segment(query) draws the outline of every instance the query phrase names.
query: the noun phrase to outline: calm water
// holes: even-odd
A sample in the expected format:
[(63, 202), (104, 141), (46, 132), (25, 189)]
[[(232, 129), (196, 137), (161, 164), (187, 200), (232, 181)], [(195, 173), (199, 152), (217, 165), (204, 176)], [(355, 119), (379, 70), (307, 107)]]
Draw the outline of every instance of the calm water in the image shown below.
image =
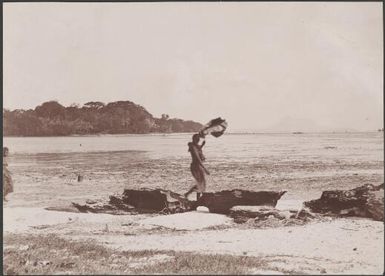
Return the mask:
[[(160, 135), (122, 135), (63, 137), (4, 137), (4, 145), (10, 148), (9, 167), (13, 174), (15, 182), (15, 193), (10, 196), (10, 205), (25, 205), (42, 206), (64, 204), (81, 199), (105, 197), (112, 193), (120, 193), (124, 187), (161, 187), (184, 193), (193, 182), (189, 169), (190, 157), (186, 147), (191, 138), (191, 134), (176, 134)], [(377, 184), (383, 183), (383, 166), (384, 160), (383, 133), (371, 133), (275, 134), (226, 134), (220, 138), (208, 137), (204, 149), (207, 160), (206, 165), (211, 172), (208, 182), (208, 190), (234, 189), (238, 188), (256, 190), (289, 190), (288, 196), (299, 198), (318, 195), (323, 189), (353, 187), (367, 182)], [(76, 174), (84, 175), (84, 182), (76, 182)]]
[[(328, 159), (336, 157), (344, 159), (348, 157), (349, 159), (383, 161), (383, 134), (376, 132), (371, 133), (305, 134), (228, 134), (218, 138), (208, 137), (204, 148), (207, 155), (213, 158), (227, 160), (255, 161), (266, 156), (278, 156), (299, 159), (324, 158)], [(187, 156), (187, 144), (191, 139), (191, 134), (175, 134), (161, 135), (119, 135), (97, 136), (61, 137), (4, 137), (4, 145), (9, 147), (14, 154), (66, 153), (87, 152), (132, 151), (145, 151), (148, 158), (182, 158)]]

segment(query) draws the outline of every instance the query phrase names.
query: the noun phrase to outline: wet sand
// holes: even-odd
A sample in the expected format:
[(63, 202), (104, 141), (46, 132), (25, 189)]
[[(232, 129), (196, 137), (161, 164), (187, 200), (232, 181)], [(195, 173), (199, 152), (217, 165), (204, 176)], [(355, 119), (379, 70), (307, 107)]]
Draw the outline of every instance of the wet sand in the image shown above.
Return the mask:
[[(183, 193), (194, 183), (189, 170), (190, 159), (186, 158), (160, 159), (152, 159), (146, 158), (145, 153), (135, 152), (92, 152), (94, 153), (42, 154), (33, 154), (29, 155), (21, 154), (13, 155), (9, 161), (9, 168), (12, 173), (15, 184), (15, 193), (10, 194), (8, 206), (15, 206), (43, 207), (65, 205), (72, 201), (80, 201), (88, 199), (103, 199), (114, 193), (121, 193), (124, 188), (161, 188)], [(332, 161), (326, 160), (302, 161), (280, 160), (271, 156), (260, 160), (256, 163), (211, 160), (207, 165), (211, 173), (208, 179), (208, 191), (215, 191), (229, 189), (268, 190), (287, 190), (289, 198), (302, 200), (318, 198), (323, 190), (332, 189), (350, 189), (368, 183), (379, 184), (383, 182), (383, 161)], [(83, 175), (83, 182), (77, 182), (77, 174)]]
[[(124, 149), (124, 139), (118, 143), (119, 150), (111, 146), (103, 151), (12, 152), (8, 162), (15, 184), (15, 192), (9, 195), (9, 202), (4, 203), (4, 234), (15, 233), (42, 234), (46, 235), (53, 233), (66, 239), (81, 240), (91, 239), (99, 244), (121, 250), (141, 250), (145, 249), (202, 252), (209, 254), (228, 254), (257, 256), (266, 259), (272, 272), (283, 272), (284, 268), (297, 267), (301, 273), (332, 273), (381, 274), (384, 270), (383, 223), (365, 219), (335, 219), (298, 226), (257, 229), (235, 224), (219, 214), (207, 221), (207, 214), (195, 213), (188, 214), (181, 220), (175, 217), (150, 215), (117, 216), (98, 214), (81, 214), (43, 210), (46, 207), (66, 207), (72, 202), (83, 202), (88, 199), (108, 199), (109, 195), (122, 192), (124, 188), (161, 188), (183, 193), (193, 184), (189, 169), (189, 160), (183, 139), (172, 136), (166, 146), (154, 138), (160, 151)], [(208, 147), (206, 152), (207, 166), (211, 173), (207, 183), (209, 191), (229, 189), (270, 190), (288, 190), (282, 200), (294, 202), (318, 198), (325, 189), (350, 189), (368, 183), (378, 185), (384, 182), (383, 161), (383, 135), (375, 134), (325, 136), (320, 138), (310, 136), (271, 136), (239, 137), (236, 141), (240, 146), (230, 150), (223, 146), (230, 141), (218, 140), (218, 149)], [(163, 148), (171, 149), (177, 140), (182, 142), (174, 152)], [(192, 227), (186, 229), (185, 221), (190, 219)], [(83, 182), (77, 182), (78, 173), (84, 177)], [(5, 247), (13, 246), (5, 243)]]

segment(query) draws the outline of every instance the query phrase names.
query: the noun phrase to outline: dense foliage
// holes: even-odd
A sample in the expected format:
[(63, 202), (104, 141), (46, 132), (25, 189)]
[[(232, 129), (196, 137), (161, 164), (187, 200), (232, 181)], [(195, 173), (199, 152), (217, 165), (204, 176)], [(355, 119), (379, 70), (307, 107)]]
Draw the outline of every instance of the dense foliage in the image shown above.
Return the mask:
[(81, 107), (75, 104), (65, 107), (60, 104), (56, 101), (49, 101), (38, 106), (33, 110), (31, 109), (27, 110), (17, 109), (12, 111), (3, 109), (3, 136), (61, 136), (79, 134), (133, 134), (156, 133), (189, 132), (197, 132), (202, 126), (200, 123), (178, 119), (170, 119), (168, 115), (163, 114), (161, 118), (154, 118), (146, 109), (141, 106), (129, 101), (119, 101), (106, 104), (99, 102), (88, 102)]

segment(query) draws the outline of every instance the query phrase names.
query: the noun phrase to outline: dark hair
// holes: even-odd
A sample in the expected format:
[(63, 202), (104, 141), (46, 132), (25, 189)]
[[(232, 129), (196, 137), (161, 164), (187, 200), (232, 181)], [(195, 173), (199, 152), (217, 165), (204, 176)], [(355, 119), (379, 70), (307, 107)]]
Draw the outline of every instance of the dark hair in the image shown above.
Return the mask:
[(193, 142), (196, 138), (197, 139), (199, 140), (200, 139), (200, 135), (198, 134), (194, 134), (192, 137)]

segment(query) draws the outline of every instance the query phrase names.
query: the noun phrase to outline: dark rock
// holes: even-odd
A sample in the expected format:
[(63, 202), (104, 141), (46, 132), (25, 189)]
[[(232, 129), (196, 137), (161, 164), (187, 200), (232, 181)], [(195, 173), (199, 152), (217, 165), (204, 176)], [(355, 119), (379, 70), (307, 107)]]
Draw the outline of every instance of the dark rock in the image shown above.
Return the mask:
[(227, 190), (219, 192), (211, 193), (204, 193), (199, 199), (196, 204), (196, 206), (204, 206), (208, 208), (210, 212), (215, 213), (228, 214), (231, 208), (238, 205), (251, 206), (270, 206), (275, 207), (278, 201), (286, 191), (277, 192), (271, 191), (258, 191), (258, 192), (243, 190), (235, 189), (237, 190)]
[(368, 194), (368, 198), (366, 203), (367, 211), (371, 216), (374, 220), (380, 221), (384, 221), (384, 191), (383, 186), (381, 190), (373, 191), (372, 192)]
[(109, 204), (117, 208), (117, 209), (129, 212), (136, 208), (135, 207), (131, 205), (127, 204), (125, 204), (121, 196), (120, 197), (116, 196), (110, 196), (109, 199)]
[(133, 205), (136, 209), (144, 211), (160, 211), (167, 207), (167, 196), (158, 189), (156, 190), (151, 190), (147, 189), (139, 190), (125, 189), (123, 194), (122, 201), (126, 204)]
[(104, 213), (118, 215), (129, 214), (136, 213), (134, 206), (126, 204), (122, 200), (121, 196), (110, 196), (109, 202), (98, 200), (100, 201), (94, 200), (86, 200), (86, 204), (81, 204), (72, 202), (72, 207), (76, 208), (79, 212), (86, 213), (90, 212), (91, 213)]
[(73, 202), (72, 203), (73, 207), (75, 207), (79, 212), (84, 213), (104, 213), (109, 214), (120, 215), (136, 213), (134, 208), (131, 205), (131, 209), (127, 206), (121, 209), (115, 206), (108, 203), (99, 202), (94, 204), (87, 204), (89, 203), (84, 204), (80, 204)]
[[(290, 217), (291, 213), (289, 212), (281, 211), (276, 209), (272, 207), (260, 206), (236, 206), (232, 208), (231, 207), (229, 214), (229, 216), (233, 218), (235, 223), (243, 223), (247, 222), (250, 218), (257, 219), (261, 219), (263, 220), (268, 218), (269, 217), (274, 217), (279, 219), (283, 219), (287, 217)], [(295, 212), (293, 212), (293, 215), (295, 215)]]
[[(297, 210), (278, 210), (273, 207), (259, 206), (236, 206), (230, 209), (229, 216), (233, 218), (235, 223), (245, 223), (253, 219), (254, 224), (267, 224), (273, 220), (279, 220), (283, 222), (280, 224), (298, 224), (299, 221), (306, 222), (312, 221), (313, 219), (320, 218), (316, 215), (311, 213), (305, 209)], [(290, 223), (295, 222), (297, 223)]]
[(55, 206), (43, 208), (46, 210), (51, 211), (53, 211), (67, 212), (74, 213), (80, 213), (80, 210), (77, 208), (72, 204), (71, 206)]
[(135, 190), (131, 189), (125, 189), (122, 195), (116, 195), (110, 196), (108, 202), (96, 201), (91, 201), (87, 200), (85, 204), (73, 203), (72, 204), (79, 212), (104, 213), (115, 214), (150, 213), (175, 213), (188, 211), (192, 210), (193, 202), (189, 201), (178, 194), (167, 190), (157, 189), (154, 190), (148, 189)]
[(169, 213), (173, 213), (189, 211), (196, 209), (199, 206), (206, 206), (211, 212), (218, 213), (229, 214), (230, 208), (236, 205), (258, 205), (275, 206), (278, 200), (285, 192), (267, 192), (263, 191), (259, 192), (255, 192), (240, 190), (224, 191), (213, 193), (204, 193), (198, 202), (194, 201), (190, 201), (179, 194), (168, 190), (158, 189), (143, 189), (139, 190), (127, 189), (123, 191), (123, 195), (118, 197), (114, 196), (110, 197), (110, 204), (122, 210), (126, 210), (127, 205), (130, 210), (131, 206), (137, 211), (144, 213), (148, 212), (152, 213), (156, 212)]
[(227, 214), (230, 212), (230, 208), (236, 205), (253, 205), (276, 206), (278, 199), (286, 192), (274, 192), (266, 191), (256, 192), (241, 190), (224, 191), (213, 193), (204, 193), (197, 203), (197, 201), (190, 201), (179, 194), (168, 190), (158, 189), (142, 189), (138, 190), (130, 189), (125, 189), (122, 195), (115, 196), (110, 196), (109, 202), (101, 202), (89, 201), (84, 204), (73, 203), (74, 207), (81, 212), (106, 213), (118, 214), (135, 212), (144, 213), (163, 213), (165, 214), (183, 212), (194, 210), (199, 206), (206, 206), (211, 212), (216, 213)]
[(340, 190), (324, 191), (322, 194), (320, 199), (308, 201), (303, 204), (313, 212), (330, 215), (353, 216), (373, 218), (375, 220), (384, 220), (384, 184), (376, 186), (371, 184), (367, 184), (351, 190)]
[(193, 202), (188, 200), (177, 193), (168, 190), (158, 189), (153, 190), (151, 189), (140, 189), (142, 190), (125, 189), (122, 198), (123, 203), (131, 205), (135, 207), (135, 209), (141, 212), (157, 212), (174, 213), (188, 211), (192, 210), (193, 206)]

